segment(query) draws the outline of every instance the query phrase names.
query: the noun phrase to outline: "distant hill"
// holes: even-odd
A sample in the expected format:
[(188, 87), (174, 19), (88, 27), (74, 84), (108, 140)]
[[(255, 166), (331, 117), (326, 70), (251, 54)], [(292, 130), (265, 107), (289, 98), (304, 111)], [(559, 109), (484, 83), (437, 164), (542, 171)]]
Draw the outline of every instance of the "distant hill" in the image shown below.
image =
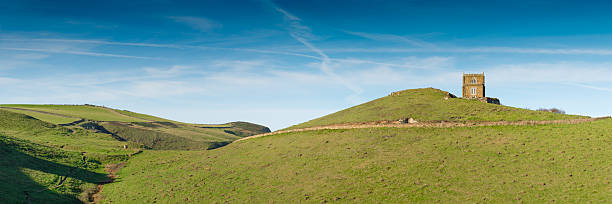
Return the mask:
[(458, 98), (444, 98), (448, 92), (437, 89), (429, 88), (405, 90), (359, 105), (319, 118), (287, 128), (288, 129), (293, 129), (335, 124), (370, 122), (387, 120), (394, 121), (410, 118), (423, 122), (428, 121), (450, 121), (454, 122), (463, 121), (510, 121), (533, 120), (556, 120), (563, 119), (586, 118), (583, 116), (569, 115), (523, 109), (500, 105), (489, 104), (478, 101)]
[[(85, 119), (99, 121), (137, 122), (144, 122), (151, 121), (147, 119), (154, 117), (152, 116), (141, 115), (146, 117), (138, 118), (136, 114), (126, 114), (132, 112), (122, 111), (99, 106), (87, 105), (40, 105), (18, 104), (5, 104), (0, 106), (0, 108), (11, 111), (20, 111), (25, 114), (37, 114), (32, 117), (42, 116), (39, 114), (46, 114), (48, 118), (54, 116), (53, 119), (46, 121), (53, 123), (59, 123), (61, 118)], [(166, 121), (166, 119), (159, 119), (162, 121)], [(44, 120), (47, 118), (38, 118)]]
[(271, 131), (267, 127), (245, 122), (234, 122), (218, 125), (189, 124), (125, 110), (119, 110), (106, 107), (90, 105), (39, 105), (17, 104), (0, 105), (0, 109), (17, 113), (25, 114), (43, 121), (70, 128), (85, 129), (101, 133), (112, 135), (115, 139), (132, 142), (144, 148), (157, 149), (178, 149), (185, 150), (206, 149), (219, 147), (239, 138)]

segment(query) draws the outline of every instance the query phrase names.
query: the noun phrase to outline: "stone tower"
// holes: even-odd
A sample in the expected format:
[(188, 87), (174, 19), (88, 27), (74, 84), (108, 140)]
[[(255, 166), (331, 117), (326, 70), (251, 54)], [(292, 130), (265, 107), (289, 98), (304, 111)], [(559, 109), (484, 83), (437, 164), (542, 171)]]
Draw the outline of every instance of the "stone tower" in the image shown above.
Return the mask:
[(485, 82), (484, 77), (485, 79), (484, 73), (478, 74), (465, 74), (464, 72), (463, 77), (463, 90), (462, 97), (465, 98), (485, 98)]

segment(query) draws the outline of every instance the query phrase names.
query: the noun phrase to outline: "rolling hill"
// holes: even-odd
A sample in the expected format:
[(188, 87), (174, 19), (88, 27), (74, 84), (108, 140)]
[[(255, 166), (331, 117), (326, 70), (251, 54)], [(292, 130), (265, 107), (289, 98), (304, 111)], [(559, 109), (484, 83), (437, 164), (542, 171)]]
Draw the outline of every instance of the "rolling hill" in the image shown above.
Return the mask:
[[(6, 172), (3, 183), (25, 182), (24, 187), (6, 187), (2, 193), (11, 196), (12, 201), (24, 200), (23, 191), (32, 192), (25, 198), (73, 202), (94, 200), (100, 203), (322, 203), (326, 202), (361, 203), (537, 203), (548, 202), (579, 203), (611, 203), (612, 157), (612, 119), (582, 120), (588, 117), (534, 111), (455, 98), (445, 99), (446, 92), (435, 89), (415, 89), (401, 92), (288, 128), (295, 131), (300, 128), (344, 124), (357, 124), (413, 118), (422, 123), (439, 123), (448, 122), (476, 124), (487, 122), (489, 126), (465, 126), (361, 127), (353, 129), (315, 130), (273, 134), (236, 141), (247, 136), (269, 132), (268, 127), (242, 122), (213, 125), (179, 123), (141, 114), (99, 107), (70, 107), (11, 105), (0, 107), (0, 149), (10, 156), (0, 159), (0, 167)], [(114, 174), (119, 177), (100, 188), (106, 174), (102, 167), (118, 163), (125, 166)], [(494, 121), (547, 121), (576, 119), (581, 121), (571, 124), (490, 123)], [(56, 116), (76, 118), (71, 124), (50, 121)], [(14, 160), (34, 161), (34, 166)], [(36, 166), (51, 165), (51, 170)]]
[(183, 202), (194, 203), (211, 202), (248, 203), (317, 203), (334, 201), (357, 203), (483, 203), (539, 203), (557, 201), (568, 203), (610, 203), (610, 183), (612, 176), (611, 162), (612, 148), (611, 139), (612, 119), (573, 125), (502, 126), (446, 128), (378, 128), (343, 130), (327, 130), (280, 134), (237, 142), (218, 149), (206, 151), (147, 151), (130, 160), (125, 168), (120, 171), (120, 182), (107, 185), (103, 191), (104, 203), (156, 202), (165, 203)]
[(192, 124), (179, 122), (124, 110), (118, 110), (101, 106), (87, 105), (43, 105), (10, 104), (6, 105), (0, 105), (0, 109), (12, 112), (25, 114), (43, 121), (66, 127), (70, 127), (74, 129), (83, 129), (111, 135), (117, 140), (133, 142), (138, 146), (149, 149), (176, 149), (189, 150), (214, 148), (225, 145), (234, 140), (251, 135), (270, 132), (267, 127), (244, 122), (232, 122), (227, 124), (217, 125)]
[(356, 123), (384, 121), (396, 121), (408, 118), (412, 118), (420, 122), (431, 122), (444, 121), (455, 122), (478, 121), (510, 121), (533, 120), (551, 120), (584, 118), (583, 116), (556, 114), (548, 112), (535, 111), (500, 105), (483, 103), (475, 100), (469, 100), (458, 98), (445, 98), (447, 92), (438, 89), (430, 88), (425, 88), (421, 89), (412, 89), (402, 91), (359, 105), (319, 118), (287, 128), (288, 129), (294, 129), (335, 124)]
[(4, 203), (76, 203), (89, 200), (89, 195), (94, 192), (98, 183), (106, 181), (107, 179), (103, 170), (105, 164), (121, 162), (125, 162), (129, 156), (138, 153), (140, 149), (131, 147), (123, 148), (128, 142), (118, 141), (107, 135), (79, 129), (72, 129), (45, 122), (23, 114), (0, 110), (0, 151), (2, 155), (0, 159), (0, 192)]
[[(612, 143), (612, 119), (574, 124), (518, 125), (498, 125), (478, 127), (451, 127), (369, 128), (307, 131), (277, 134), (235, 142), (221, 148), (205, 151), (147, 151), (132, 158), (119, 173), (120, 182), (105, 185), (102, 203), (160, 202), (165, 203), (319, 203), (330, 202), (369, 203), (530, 203), (554, 202), (583, 203), (588, 201), (596, 203), (608, 203), (612, 201), (610, 194)], [(485, 121), (550, 120), (583, 118), (585, 117), (546, 113), (459, 99), (443, 100), (444, 92), (432, 89), (407, 90), (396, 97), (387, 97), (355, 107), (295, 127), (303, 127), (341, 123), (365, 122), (413, 117), (421, 121), (451, 120), (460, 121)]]
[(3, 155), (0, 159), (0, 203), (77, 203), (94, 201), (103, 183), (111, 182), (107, 170), (113, 166), (124, 163), (131, 157), (145, 150), (204, 150), (219, 147), (239, 138), (271, 131), (267, 127), (245, 122), (234, 122), (218, 125), (191, 124), (178, 122), (142, 114), (89, 105), (80, 106), (48, 105), (1, 105), (0, 110), (0, 151)]

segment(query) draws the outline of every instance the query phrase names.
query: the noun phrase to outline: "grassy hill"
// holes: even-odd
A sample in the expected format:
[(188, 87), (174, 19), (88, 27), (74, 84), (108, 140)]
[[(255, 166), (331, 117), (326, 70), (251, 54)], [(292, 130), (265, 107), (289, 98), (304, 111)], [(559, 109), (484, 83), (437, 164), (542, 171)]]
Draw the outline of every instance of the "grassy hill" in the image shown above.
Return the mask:
[(89, 160), (85, 161), (80, 153), (71, 151), (66, 151), (56, 148), (40, 145), (23, 140), (8, 137), (4, 135), (0, 134), (0, 152), (2, 152), (2, 157), (0, 157), (0, 193), (3, 203), (28, 203), (27, 199), (32, 203), (79, 203), (89, 200), (88, 196), (88, 192), (95, 190), (96, 184), (106, 180), (106, 175), (100, 172), (101, 164), (95, 160)]
[(0, 134), (29, 141), (33, 143), (79, 152), (86, 152), (89, 154), (112, 155), (124, 155), (134, 151), (129, 149), (125, 150), (121, 148), (129, 143), (124, 141), (118, 141), (106, 134), (88, 131), (81, 128), (76, 128), (62, 127), (36, 119), (27, 115), (0, 110)]
[(62, 127), (36, 119), (27, 115), (0, 110), (0, 165), (0, 195), (2, 195), (2, 202), (9, 203), (27, 203), (26, 198), (29, 197), (31, 203), (78, 203), (89, 200), (88, 195), (96, 189), (96, 184), (106, 180), (103, 168), (105, 164), (126, 161), (129, 156), (140, 150), (136, 148), (122, 148), (129, 143), (116, 140), (104, 134)]
[(16, 113), (22, 113), (46, 122), (65, 126), (69, 123), (76, 123), (67, 125), (68, 129), (80, 130), (85, 129), (100, 133), (112, 135), (116, 140), (129, 141), (140, 147), (152, 149), (162, 149), (166, 150), (173, 149), (190, 150), (215, 148), (229, 143), (234, 140), (252, 135), (271, 131), (264, 126), (243, 122), (235, 122), (219, 125), (188, 124), (125, 110), (118, 110), (100, 106), (88, 105), (41, 105), (9, 104), (7, 105), (0, 105), (0, 109)]
[[(7, 157), (0, 158), (1, 179), (0, 195), (10, 195), (9, 202), (23, 202), (25, 190), (32, 201), (67, 202), (87, 201), (104, 175), (103, 166), (113, 163), (126, 162), (116, 181), (103, 186), (100, 203), (312, 203), (335, 202), (368, 203), (531, 203), (554, 202), (577, 203), (611, 203), (612, 157), (612, 119), (576, 124), (559, 124), (518, 126), (375, 128), (306, 131), (272, 135), (229, 143), (239, 138), (270, 131), (266, 127), (244, 122), (211, 125), (182, 123), (137, 113), (95, 106), (75, 107), (9, 105), (0, 107), (0, 152), (6, 152)], [(569, 119), (582, 117), (521, 109), (461, 99), (444, 99), (445, 92), (434, 89), (408, 90), (298, 125), (294, 128), (343, 123), (353, 123), (412, 118), (421, 121), (504, 121)], [(78, 118), (77, 122), (67, 125), (53, 117)]]
[[(38, 113), (47, 113), (48, 115), (55, 114), (56, 116), (60, 116), (77, 118), (81, 118), (98, 121), (108, 121), (131, 122), (147, 122), (147, 120), (140, 118), (122, 114), (117, 111), (116, 110), (99, 106), (85, 105), (40, 105), (18, 104), (7, 104), (3, 105), (0, 105), (0, 107), (14, 108), (18, 108), (24, 110), (38, 111)], [(47, 121), (50, 122), (57, 122), (55, 121)]]
[[(240, 141), (210, 151), (147, 151), (130, 160), (120, 172), (120, 182), (107, 185), (102, 193), (104, 198), (103, 203), (157, 202), (164, 203), (240, 202), (257, 203), (313, 203), (336, 202), (367, 203), (473, 203), (556, 202), (583, 203), (589, 201), (597, 203), (611, 203), (612, 149), (612, 119), (585, 123), (520, 126), (496, 126), (443, 128), (425, 127), (399, 128), (373, 128), (338, 130), (320, 130), (279, 134)], [(396, 120), (410, 117), (420, 121), (505, 121), (570, 119), (583, 117), (534, 111), (461, 99), (444, 99), (446, 92), (434, 89), (408, 90), (298, 125), (294, 128), (343, 123), (354, 123), (387, 120)]]
[(3, 105), (0, 109), (0, 180), (0, 203), (79, 203), (92, 201), (100, 183), (108, 181), (105, 166), (124, 162), (144, 149), (163, 150), (204, 150), (219, 147), (239, 138), (270, 131), (263, 126), (241, 122), (235, 122), (218, 125), (207, 125), (182, 123), (147, 115), (96, 106), (28, 105)]
[(120, 173), (120, 182), (109, 184), (103, 191), (104, 203), (157, 202), (163, 203), (188, 202), (196, 203), (203, 202), (297, 203), (344, 202), (371, 203), (377, 202), (412, 203), (456, 202), (461, 203), (535, 203), (558, 201), (570, 203), (612, 203), (610, 183), (612, 179), (612, 142), (612, 119), (572, 125), (504, 126), (448, 128), (381, 128), (314, 131), (276, 135), (241, 141), (218, 149), (207, 151), (148, 151), (132, 159)]
[(556, 114), (548, 112), (535, 111), (499, 105), (483, 103), (475, 100), (470, 100), (458, 98), (451, 98), (447, 100), (445, 98), (447, 92), (431, 88), (406, 90), (359, 105), (288, 128), (293, 129), (335, 124), (349, 123), (368, 122), (387, 120), (394, 121), (408, 118), (412, 118), (420, 122), (431, 121), (509, 121), (532, 120), (550, 120), (580, 118), (583, 116)]

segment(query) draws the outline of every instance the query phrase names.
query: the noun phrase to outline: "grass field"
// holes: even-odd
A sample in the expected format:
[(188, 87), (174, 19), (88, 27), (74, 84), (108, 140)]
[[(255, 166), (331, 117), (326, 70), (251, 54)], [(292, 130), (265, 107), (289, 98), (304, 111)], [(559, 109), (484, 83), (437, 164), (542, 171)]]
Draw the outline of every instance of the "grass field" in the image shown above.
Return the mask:
[[(89, 202), (99, 183), (108, 180), (104, 171), (104, 166), (127, 161), (129, 157), (145, 148), (171, 150), (203, 150), (222, 146), (242, 137), (260, 133), (269, 132), (268, 128), (250, 123), (236, 122), (220, 125), (207, 125), (182, 123), (146, 115), (94, 106), (30, 105), (2, 105), (16, 109), (4, 108), (0, 109), (0, 171), (0, 203), (74, 203)], [(71, 122), (85, 118), (82, 122), (66, 126), (57, 125)]]
[(120, 171), (120, 182), (105, 185), (103, 203), (167, 203), (204, 202), (297, 203), (346, 202), (369, 203), (383, 202), (402, 203), (451, 203), (536, 203), (551, 202), (576, 203), (612, 203), (612, 165), (611, 120), (602, 120), (597, 122), (569, 125), (507, 126), (450, 128), (381, 128), (342, 130), (329, 130), (282, 134), (241, 141), (212, 151), (147, 151), (130, 160), (125, 168)]
[[(204, 150), (221, 146), (222, 146), (236, 139), (225, 138), (224, 139), (213, 137), (209, 134), (201, 134), (197, 136), (193, 136), (194, 132), (176, 132), (172, 134), (164, 131), (158, 131), (154, 129), (135, 128), (135, 127), (114, 122), (109, 122), (100, 124), (107, 130), (128, 141), (144, 145), (147, 148), (161, 150)], [(178, 128), (159, 128), (163, 130), (176, 129), (181, 129), (177, 127)], [(196, 139), (191, 139), (186, 135), (190, 135)]]
[(26, 109), (46, 112), (64, 115), (73, 117), (82, 118), (98, 121), (108, 121), (131, 122), (145, 122), (148, 120), (132, 117), (128, 115), (124, 115), (116, 111), (106, 108), (97, 106), (81, 105), (38, 105), (16, 104), (5, 104), (0, 106)]
[(474, 100), (469, 100), (457, 98), (444, 99), (446, 92), (437, 89), (429, 88), (422, 89), (413, 89), (402, 91), (397, 95), (384, 97), (353, 107), (319, 118), (297, 125), (291, 127), (286, 129), (293, 129), (335, 124), (362, 122), (369, 122), (385, 120), (398, 120), (408, 118), (413, 118), (420, 122), (431, 121), (509, 121), (532, 120), (551, 120), (581, 118), (581, 116), (558, 114), (547, 112), (535, 111), (511, 107), (484, 103)]
[(71, 129), (57, 126), (53, 124), (38, 120), (23, 114), (0, 110), (0, 133), (16, 138), (24, 139), (39, 144), (80, 152), (86, 152), (89, 154), (116, 155), (125, 155), (136, 150), (125, 150), (122, 148), (127, 142), (118, 141), (107, 135), (88, 131), (76, 128)]
[[(65, 203), (87, 201), (97, 183), (105, 178), (103, 165), (127, 161), (127, 166), (118, 172), (119, 179), (103, 187), (101, 203), (312, 203), (335, 202), (368, 203), (535, 203), (550, 202), (575, 203), (612, 203), (612, 139), (612, 119), (576, 124), (434, 128), (375, 128), (307, 131), (272, 135), (230, 143), (242, 137), (270, 132), (265, 126), (242, 122), (212, 125), (183, 123), (147, 115), (95, 106), (19, 105), (1, 105), (7, 107), (27, 109), (7, 111), (0, 109), (0, 152), (7, 156), (0, 158), (0, 195), (7, 195), (9, 203), (24, 203), (27, 191), (32, 202)], [(497, 121), (550, 120), (584, 118), (579, 116), (534, 111), (455, 98), (444, 100), (445, 92), (435, 89), (415, 89), (379, 99), (292, 127), (297, 128), (335, 124), (413, 118), (419, 121)], [(60, 119), (46, 116), (85, 118), (83, 122), (70, 126), (60, 127)], [(143, 153), (130, 157), (143, 148)]]
[(115, 140), (109, 135), (91, 132), (81, 129), (72, 129), (45, 122), (23, 114), (0, 110), (0, 154), (0, 193), (3, 203), (27, 203), (24, 191), (29, 193), (31, 203), (78, 203), (88, 200), (87, 194), (95, 189), (96, 183), (106, 180), (103, 168), (105, 164), (127, 161), (128, 155), (140, 150), (132, 148), (124, 149), (122, 146), (129, 143)]
[(87, 192), (95, 189), (97, 183), (106, 180), (106, 175), (100, 172), (101, 164), (97, 162), (93, 161), (84, 162), (83, 157), (79, 152), (66, 151), (56, 148), (39, 145), (23, 140), (7, 137), (0, 133), (0, 151), (3, 155), (0, 158), (0, 195), (2, 195), (2, 203), (27, 203), (26, 192), (31, 203), (80, 203), (88, 200)]
[(74, 117), (68, 117), (55, 115), (32, 111), (27, 110), (7, 109), (1, 109), (7, 111), (24, 114), (28, 115), (40, 120), (51, 123), (56, 124), (63, 124), (70, 123), (75, 121), (80, 120), (80, 118)]
[[(89, 145), (91, 149), (99, 149), (117, 141), (107, 135), (112, 133), (139, 146), (155, 149), (163, 149), (190, 150), (216, 148), (237, 139), (251, 135), (269, 132), (268, 128), (255, 124), (243, 122), (233, 122), (225, 124), (215, 125), (193, 124), (178, 122), (157, 117), (124, 110), (117, 110), (100, 106), (84, 105), (37, 105), (14, 104), (10, 105), (0, 105), (6, 111), (25, 114), (43, 121), (55, 124), (66, 124), (83, 118), (87, 120), (80, 124), (68, 127), (64, 131), (80, 131), (84, 136), (77, 138), (64, 138), (58, 139), (22, 134), (22, 137), (29, 137), (30, 140), (43, 143), (70, 147), (71, 142), (76, 142), (80, 145)], [(83, 124), (96, 124), (85, 128), (100, 127), (105, 129), (91, 129), (92, 131), (83, 130)], [(112, 141), (96, 141), (101, 137)], [(16, 134), (21, 134), (17, 131), (12, 131)], [(93, 132), (101, 132), (106, 134), (99, 134)]]
[(155, 121), (168, 122), (179, 123), (179, 122), (166, 119), (154, 116), (143, 114), (133, 112), (125, 110), (114, 110), (124, 115), (142, 119), (150, 121)]

